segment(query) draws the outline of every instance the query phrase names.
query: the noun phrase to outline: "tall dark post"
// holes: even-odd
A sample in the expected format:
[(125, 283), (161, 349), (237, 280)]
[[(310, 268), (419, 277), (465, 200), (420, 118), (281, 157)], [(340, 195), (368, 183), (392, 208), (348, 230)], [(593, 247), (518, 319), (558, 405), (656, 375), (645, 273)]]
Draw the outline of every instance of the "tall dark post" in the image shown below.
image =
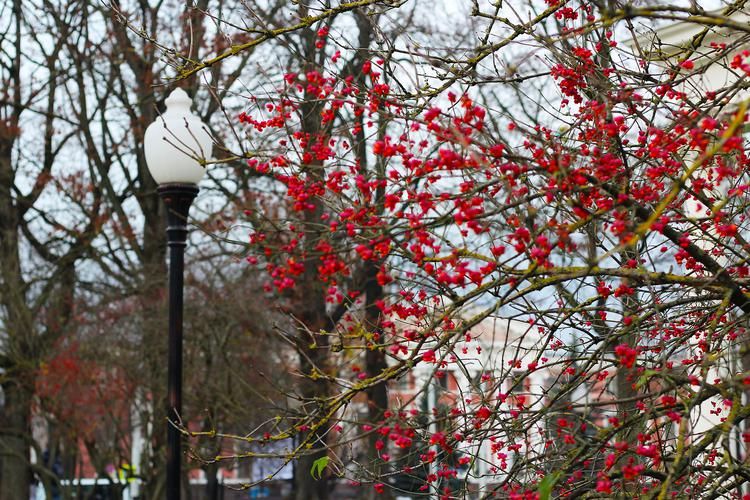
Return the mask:
[(194, 184), (166, 184), (159, 187), (158, 191), (167, 208), (167, 238), (169, 250), (169, 327), (168, 350), (168, 393), (167, 466), (166, 495), (167, 500), (179, 500), (181, 496), (181, 432), (177, 425), (180, 421), (182, 408), (182, 357), (184, 252), (188, 232), (186, 223), (189, 209), (199, 190)]

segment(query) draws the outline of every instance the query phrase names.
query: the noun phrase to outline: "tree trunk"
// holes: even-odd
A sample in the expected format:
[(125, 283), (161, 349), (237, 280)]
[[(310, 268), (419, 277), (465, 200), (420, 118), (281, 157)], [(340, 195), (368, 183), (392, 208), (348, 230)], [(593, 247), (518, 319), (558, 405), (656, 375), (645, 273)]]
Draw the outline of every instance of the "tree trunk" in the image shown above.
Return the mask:
[(30, 458), (30, 439), (31, 389), (34, 385), (32, 373), (22, 367), (33, 366), (34, 361), (29, 358), (33, 334), (31, 317), (24, 292), (25, 284), (22, 276), (19, 251), (19, 214), (13, 200), (13, 189), (15, 174), (11, 155), (13, 143), (5, 141), (0, 151), (0, 286), (0, 303), (3, 313), (2, 320), (7, 330), (7, 337), (3, 341), (3, 351), (0, 356), (0, 361), (3, 372), (3, 404), (0, 408), (0, 500), (24, 500), (28, 498), (31, 479)]
[(31, 393), (18, 383), (10, 382), (2, 386), (4, 399), (0, 422), (0, 500), (24, 500), (29, 498), (29, 489), (31, 481), (30, 456), (30, 438), (31, 434), (30, 423)]
[[(303, 246), (306, 256), (304, 272), (296, 297), (301, 309), (300, 318), (304, 326), (298, 333), (298, 348), (301, 374), (306, 377), (300, 384), (300, 391), (303, 401), (301, 412), (303, 416), (320, 415), (320, 403), (328, 393), (328, 355), (329, 339), (326, 334), (319, 334), (332, 326), (326, 315), (326, 304), (323, 284), (319, 278), (318, 267), (320, 263), (316, 246), (322, 236), (320, 225), (324, 208), (322, 200), (313, 199), (314, 209), (305, 211), (303, 223), (305, 237)], [(300, 439), (310, 439), (310, 448), (303, 450), (303, 455), (298, 458), (294, 482), (294, 499), (299, 500), (325, 500), (329, 499), (327, 474), (325, 470), (317, 480), (311, 476), (312, 463), (328, 454), (326, 436), (328, 427), (325, 423), (318, 429), (300, 433)], [(306, 101), (301, 105), (302, 129), (313, 138), (326, 137), (320, 120), (322, 105), (314, 95), (306, 95)], [(314, 30), (303, 30), (303, 38), (307, 56), (306, 69), (315, 69), (316, 39)], [(325, 178), (325, 171), (322, 163), (314, 162), (307, 166), (307, 180), (311, 182), (322, 182)], [(307, 7), (302, 6), (299, 13), (307, 14)], [(325, 375), (319, 378), (317, 374)]]
[[(367, 262), (365, 291), (366, 295), (365, 320), (365, 328), (382, 336), (380, 312), (375, 302), (383, 297), (383, 288), (377, 281), (378, 266), (373, 262)], [(368, 420), (376, 427), (383, 419), (384, 413), (388, 408), (387, 383), (381, 382), (367, 390), (368, 406)], [(383, 346), (384, 340), (382, 337), (373, 341), (375, 345), (367, 351), (365, 361), (367, 374), (371, 377), (378, 375), (388, 367)], [(381, 459), (381, 453), (387, 453), (387, 440), (383, 439), (385, 446), (379, 452), (376, 446), (376, 442), (383, 437), (377, 433), (371, 433), (368, 440), (368, 451), (369, 465), (374, 477), (384, 477), (387, 470), (387, 463)], [(368, 488), (364, 496), (369, 499), (382, 498), (391, 498), (390, 489), (380, 495), (372, 488)]]
[(212, 463), (205, 466), (204, 470), (206, 475), (206, 479), (205, 500), (219, 500), (219, 483), (217, 475), (218, 469), (218, 464)]
[[(323, 425), (318, 429), (300, 433), (300, 440), (310, 439), (309, 443), (311, 447), (307, 450), (303, 449), (303, 453), (297, 461), (294, 479), (294, 500), (327, 500), (329, 496), (327, 471), (323, 470), (319, 477), (314, 478), (311, 472), (315, 461), (328, 455), (328, 449), (326, 443), (327, 425)], [(301, 373), (308, 376), (316, 371), (325, 373), (327, 364), (327, 337), (312, 334), (303, 337), (302, 342), (308, 341), (309, 345), (300, 347), (300, 369)], [(302, 409), (302, 416), (319, 415), (317, 404), (328, 392), (327, 381), (323, 378), (310, 377), (301, 382), (300, 392), (305, 402)], [(312, 328), (316, 323), (305, 323)]]

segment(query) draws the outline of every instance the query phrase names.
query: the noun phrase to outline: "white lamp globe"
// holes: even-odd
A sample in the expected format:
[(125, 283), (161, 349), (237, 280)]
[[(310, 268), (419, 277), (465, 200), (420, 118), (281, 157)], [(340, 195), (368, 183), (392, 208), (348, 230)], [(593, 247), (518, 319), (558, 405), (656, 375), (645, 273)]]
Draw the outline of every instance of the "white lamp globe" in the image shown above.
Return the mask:
[(177, 88), (165, 99), (166, 111), (151, 124), (147, 128), (144, 139), (144, 149), (146, 162), (151, 175), (158, 184), (197, 184), (205, 173), (205, 167), (200, 162), (210, 159), (213, 143), (212, 139), (205, 126), (198, 117), (190, 111), (192, 101), (184, 90)]

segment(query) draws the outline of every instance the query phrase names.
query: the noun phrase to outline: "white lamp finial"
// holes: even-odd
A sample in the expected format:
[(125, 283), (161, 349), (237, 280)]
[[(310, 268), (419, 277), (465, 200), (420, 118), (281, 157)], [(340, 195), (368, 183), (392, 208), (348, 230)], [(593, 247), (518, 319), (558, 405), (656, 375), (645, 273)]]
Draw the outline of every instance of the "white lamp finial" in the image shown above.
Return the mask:
[(213, 141), (205, 125), (190, 110), (192, 102), (185, 90), (177, 88), (165, 99), (166, 111), (147, 128), (144, 139), (144, 149), (146, 160), (150, 172), (157, 184), (197, 184), (205, 173), (205, 167), (201, 163), (211, 158)]

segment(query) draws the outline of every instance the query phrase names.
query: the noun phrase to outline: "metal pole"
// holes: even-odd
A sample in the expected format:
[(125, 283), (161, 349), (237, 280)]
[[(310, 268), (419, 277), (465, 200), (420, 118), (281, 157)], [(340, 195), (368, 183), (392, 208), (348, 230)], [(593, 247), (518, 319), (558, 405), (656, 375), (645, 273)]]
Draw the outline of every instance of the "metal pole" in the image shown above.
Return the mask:
[(183, 184), (167, 184), (159, 187), (158, 191), (167, 208), (167, 241), (169, 249), (169, 323), (168, 352), (167, 461), (166, 500), (181, 500), (181, 432), (179, 427), (182, 403), (182, 358), (184, 252), (188, 232), (186, 222), (190, 206), (198, 193), (198, 189), (195, 185)]

